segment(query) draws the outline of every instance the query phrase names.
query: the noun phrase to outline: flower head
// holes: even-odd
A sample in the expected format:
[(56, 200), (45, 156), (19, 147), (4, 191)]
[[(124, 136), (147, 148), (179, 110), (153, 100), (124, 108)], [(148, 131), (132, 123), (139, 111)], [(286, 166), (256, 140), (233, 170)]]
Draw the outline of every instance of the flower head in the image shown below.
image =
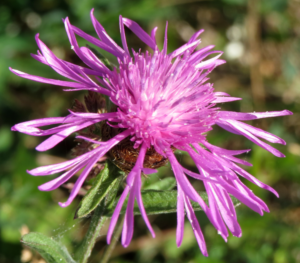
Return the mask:
[[(11, 69), (13, 73), (32, 80), (67, 87), (66, 91), (75, 90), (86, 90), (106, 95), (114, 105), (112, 112), (84, 109), (70, 112), (66, 117), (40, 119), (15, 125), (12, 129), (21, 132), (36, 136), (52, 135), (35, 149), (42, 151), (48, 150), (73, 133), (100, 123), (106, 120), (104, 126), (113, 132), (101, 140), (92, 136), (78, 136), (94, 146), (72, 160), (63, 163), (41, 167), (28, 171), (33, 175), (47, 175), (65, 171), (61, 176), (39, 187), (43, 191), (53, 190), (63, 184), (77, 172), (84, 168), (76, 182), (68, 200), (60, 206), (67, 206), (72, 202), (86, 178), (99, 160), (125, 141), (128, 146), (135, 150), (132, 163), (129, 167), (126, 185), (113, 214), (108, 232), (107, 239), (109, 243), (124, 201), (129, 195), (122, 236), (122, 244), (127, 247), (133, 235), (133, 206), (136, 199), (146, 224), (153, 236), (155, 235), (147, 217), (141, 197), (141, 173), (152, 174), (159, 165), (149, 164), (150, 151), (164, 163), (169, 160), (177, 182), (178, 195), (177, 214), (178, 223), (177, 230), (177, 245), (181, 244), (183, 236), (184, 211), (191, 223), (202, 254), (207, 255), (204, 238), (191, 205), (190, 200), (198, 203), (222, 237), (226, 240), (228, 236), (228, 229), (236, 236), (241, 236), (241, 231), (233, 204), (229, 196), (229, 193), (260, 214), (269, 210), (265, 203), (257, 197), (240, 181), (239, 176), (243, 177), (257, 185), (277, 195), (276, 191), (258, 180), (236, 164), (252, 165), (234, 156), (250, 150), (226, 150), (210, 144), (205, 136), (215, 124), (232, 133), (242, 135), (278, 157), (285, 157), (278, 150), (258, 138), (274, 143), (286, 144), (279, 137), (243, 122), (255, 119), (288, 115), (293, 114), (286, 110), (277, 112), (255, 113), (242, 113), (221, 111), (217, 104), (241, 99), (222, 92), (215, 92), (212, 84), (208, 82), (208, 74), (216, 67), (226, 62), (220, 59), (222, 52), (212, 50), (215, 46), (209, 46), (196, 50), (200, 41), (198, 37), (204, 30), (197, 31), (186, 44), (171, 53), (167, 53), (167, 25), (165, 32), (163, 49), (159, 50), (155, 39), (156, 27), (149, 36), (135, 21), (120, 17), (120, 26), (122, 47), (118, 46), (108, 35), (102, 26), (95, 18), (92, 9), (91, 18), (99, 39), (92, 37), (69, 23), (68, 17), (64, 21), (66, 30), (72, 49), (85, 64), (86, 68), (58, 59), (36, 35), (36, 40), (40, 50), (37, 55), (31, 55), (37, 60), (49, 66), (58, 73), (72, 81), (62, 81), (35, 76)], [(77, 35), (115, 56), (118, 61), (118, 67), (109, 68), (88, 47), (79, 47), (76, 39)], [(134, 51), (130, 54), (126, 41), (124, 25), (130, 29), (147, 45), (151, 48), (152, 52)], [(180, 165), (174, 154), (175, 149), (186, 151), (194, 161), (199, 173), (191, 172)], [(205, 203), (190, 183), (187, 176), (203, 181), (209, 198), (209, 206)], [(54, 124), (58, 126), (42, 131), (40, 127)], [(213, 54), (214, 58), (206, 58)]]

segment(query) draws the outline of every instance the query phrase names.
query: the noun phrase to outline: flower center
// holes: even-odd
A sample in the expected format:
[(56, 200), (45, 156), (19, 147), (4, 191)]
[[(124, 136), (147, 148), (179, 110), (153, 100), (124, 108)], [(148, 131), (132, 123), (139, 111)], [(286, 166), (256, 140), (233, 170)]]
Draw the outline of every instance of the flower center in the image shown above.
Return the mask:
[[(135, 164), (140, 151), (140, 147), (134, 150), (134, 142), (130, 141), (130, 137), (129, 136), (110, 150), (108, 154), (109, 157), (115, 165), (125, 172), (127, 173), (131, 171)], [(168, 159), (156, 152), (152, 145), (147, 151), (144, 161), (144, 168), (156, 169), (168, 163)], [(102, 131), (102, 138), (104, 142), (114, 137), (121, 132), (125, 129), (118, 128), (114, 128), (103, 122)]]

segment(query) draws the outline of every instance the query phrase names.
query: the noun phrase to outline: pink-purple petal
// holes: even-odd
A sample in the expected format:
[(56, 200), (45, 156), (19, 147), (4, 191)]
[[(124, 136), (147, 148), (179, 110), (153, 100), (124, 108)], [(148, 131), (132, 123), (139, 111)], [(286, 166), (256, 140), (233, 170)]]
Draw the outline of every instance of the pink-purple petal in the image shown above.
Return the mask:
[(126, 186), (122, 194), (119, 199), (117, 206), (115, 208), (113, 215), (112, 215), (109, 227), (107, 234), (107, 243), (110, 244), (113, 232), (117, 222), (124, 202), (130, 190), (130, 187), (128, 186)]
[(76, 165), (72, 168), (60, 176), (44, 184), (39, 186), (38, 189), (41, 191), (51, 191), (58, 188), (60, 186), (71, 178), (72, 176), (86, 165), (86, 162), (84, 162)]
[(211, 67), (214, 66), (218, 59), (223, 53), (224, 52), (220, 52), (220, 54), (212, 58), (202, 62), (198, 63), (195, 67), (197, 69), (206, 69)]
[(56, 124), (63, 123), (65, 119), (65, 117), (51, 117), (53, 118), (48, 118), (38, 119), (30, 121), (20, 123), (15, 125), (11, 128), (14, 131), (18, 131), (27, 134), (37, 136), (41, 136), (48, 135), (50, 134), (44, 134), (45, 131), (41, 130), (35, 127), (38, 127)]
[(191, 48), (200, 44), (200, 41), (198, 40), (193, 41), (195, 42), (188, 43), (179, 48), (175, 50), (171, 53), (168, 55), (172, 58), (174, 58), (182, 54), (187, 50)]
[(207, 257), (208, 255), (208, 254), (204, 238), (202, 231), (201, 231), (199, 223), (191, 205), (190, 201), (185, 196), (185, 207), (187, 212), (187, 216), (189, 220), (190, 221), (198, 244), (201, 251), (203, 255)]
[(30, 174), (34, 176), (48, 175), (58, 173), (67, 169), (70, 168), (86, 158), (89, 154), (85, 154), (80, 156), (79, 156), (74, 159), (64, 162), (57, 164), (53, 164), (45, 166), (43, 166), (27, 171)]
[(94, 27), (100, 39), (101, 40), (106, 44), (109, 46), (111, 46), (115, 51), (119, 53), (119, 57), (122, 57), (124, 54), (125, 53), (123, 49), (116, 44), (116, 42), (111, 39), (102, 26), (97, 20), (94, 16), (93, 11), (94, 13), (94, 9), (92, 9), (90, 13), (91, 19)]
[(134, 207), (135, 196), (136, 180), (133, 186), (130, 190), (127, 206), (124, 221), (122, 235), (121, 241), (123, 246), (126, 247), (128, 246), (131, 240), (133, 235), (134, 217), (133, 211)]
[(230, 102), (234, 101), (241, 100), (241, 98), (233, 97), (219, 97), (215, 98), (212, 102), (213, 103), (223, 103)]
[(15, 70), (11, 68), (10, 67), (11, 72), (23, 78), (29, 79), (37, 82), (41, 82), (46, 84), (57, 85), (55, 86), (71, 87), (76, 89), (79, 88), (86, 88), (87, 86), (83, 84), (75, 82), (66, 81), (51, 79), (46, 78), (28, 74), (20, 71), (19, 70)]
[(158, 172), (158, 170), (149, 168), (143, 168), (142, 170), (144, 174), (148, 175), (153, 174)]
[(167, 52), (167, 42), (168, 44), (167, 37), (168, 23), (169, 22), (166, 22), (165, 30), (164, 41), (163, 48), (163, 52), (166, 56)]
[(185, 215), (184, 208), (184, 194), (179, 184), (177, 187), (177, 219), (176, 238), (176, 243), (178, 247), (180, 247), (183, 239), (184, 229), (184, 219)]
[(193, 34), (191, 38), (190, 38), (188, 42), (190, 43), (196, 40), (199, 36), (201, 34), (204, 32), (204, 29), (202, 29), (198, 31)]
[(147, 45), (152, 49), (155, 50), (156, 48), (156, 44), (150, 36), (135, 22), (127, 18), (124, 18), (122, 19), (124, 24), (138, 37)]
[(44, 141), (36, 147), (36, 150), (40, 151), (44, 151), (48, 150), (52, 148), (71, 134), (77, 131), (85, 128), (94, 124), (98, 122), (97, 120), (92, 120), (94, 121), (88, 121), (69, 127), (68, 128), (61, 131), (54, 135)]
[(249, 114), (255, 115), (258, 119), (262, 118), (277, 117), (282, 116), (293, 115), (293, 113), (291, 111), (287, 110), (281, 110), (283, 111), (278, 111), (262, 112), (254, 112)]
[(212, 184), (205, 182), (204, 181), (204, 185), (207, 192), (209, 205), (210, 207), (211, 213), (211, 217), (215, 226), (215, 227), (218, 231), (218, 232), (224, 240), (226, 242), (227, 242), (228, 234), (229, 236), (227, 229), (223, 220), (220, 214), (220, 213), (217, 202), (213, 193), (213, 191)]
[(142, 201), (141, 190), (141, 178), (139, 175), (137, 178), (138, 183), (137, 181), (138, 186), (137, 190), (136, 195), (137, 202), (142, 216), (153, 238), (155, 238), (155, 233), (150, 223)]
[(124, 48), (126, 54), (128, 55), (130, 54), (128, 48), (126, 38), (125, 32), (123, 19), (121, 15), (119, 17), (119, 24), (121, 35), (121, 39), (123, 47), (123, 50)]
[(225, 122), (221, 121), (217, 121), (216, 124), (223, 128), (231, 132), (233, 131), (235, 133), (242, 135), (252, 141), (259, 146), (265, 149), (273, 154), (278, 157), (286, 157), (282, 153), (273, 147), (264, 142), (260, 140), (255, 136), (251, 133), (239, 125), (236, 125), (236, 123), (232, 123), (232, 121), (227, 121)]

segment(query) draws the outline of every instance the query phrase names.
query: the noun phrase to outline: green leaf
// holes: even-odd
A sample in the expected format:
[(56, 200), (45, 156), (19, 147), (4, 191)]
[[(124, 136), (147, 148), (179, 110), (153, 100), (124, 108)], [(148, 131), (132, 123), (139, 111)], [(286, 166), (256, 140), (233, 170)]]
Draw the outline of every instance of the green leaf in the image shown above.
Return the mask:
[[(142, 191), (142, 198), (145, 209), (148, 214), (161, 214), (172, 213), (176, 212), (177, 208), (177, 191), (175, 190), (164, 191), (150, 190)], [(116, 200), (113, 207), (106, 209), (103, 215), (111, 216), (118, 201)], [(197, 192), (207, 204), (208, 202), (208, 198), (206, 192)], [(192, 206), (195, 211), (202, 210), (198, 203), (191, 201)], [(134, 215), (140, 215), (140, 210), (135, 202), (134, 209)], [(121, 213), (122, 214), (126, 213), (127, 201), (126, 199), (122, 208)], [(235, 197), (231, 197), (234, 205), (240, 204), (239, 202)]]
[(52, 239), (40, 233), (37, 233), (33, 232), (28, 234), (27, 234), (22, 237), (21, 242), (33, 249), (37, 251), (48, 263), (75, 263), (75, 262), (69, 254), (66, 248), (59, 243)]
[(172, 190), (176, 185), (176, 179), (173, 177), (167, 177), (169, 178), (165, 178), (145, 187), (143, 190)]
[[(92, 186), (82, 200), (75, 214), (75, 219), (85, 217), (89, 215), (100, 203), (108, 194), (112, 189), (116, 189), (124, 177), (124, 173), (122, 172), (110, 162), (106, 162), (104, 169), (99, 173), (93, 182)], [(107, 200), (106, 204), (111, 201), (112, 200)]]

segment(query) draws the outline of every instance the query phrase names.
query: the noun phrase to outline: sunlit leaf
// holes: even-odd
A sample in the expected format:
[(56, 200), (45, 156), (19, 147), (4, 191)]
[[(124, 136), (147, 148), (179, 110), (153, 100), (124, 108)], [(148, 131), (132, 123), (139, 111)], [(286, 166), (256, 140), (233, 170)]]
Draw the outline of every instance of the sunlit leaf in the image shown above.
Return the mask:
[[(172, 213), (176, 212), (177, 206), (177, 191), (175, 190), (162, 191), (152, 190), (146, 190), (142, 192), (142, 197), (144, 206), (147, 214), (161, 214)], [(114, 206), (110, 209), (106, 209), (103, 215), (111, 216), (114, 210), (115, 205), (116, 205), (118, 200), (116, 200)], [(207, 204), (208, 202), (208, 197), (206, 192), (197, 192)], [(202, 210), (198, 203), (191, 201), (193, 209), (196, 211)], [(134, 215), (140, 215), (140, 210), (135, 202), (134, 211)], [(127, 201), (126, 199), (122, 208), (121, 213), (122, 214), (126, 213)], [(239, 202), (235, 197), (231, 197), (234, 205), (240, 204)]]
[(169, 177), (165, 178), (145, 187), (144, 190), (172, 190), (176, 185), (176, 179), (173, 177)]
[(124, 173), (119, 170), (111, 163), (107, 162), (104, 168), (97, 176), (94, 180), (92, 186), (82, 200), (75, 214), (75, 218), (80, 218), (85, 217), (91, 213), (100, 203), (113, 189), (117, 188), (124, 175)]

